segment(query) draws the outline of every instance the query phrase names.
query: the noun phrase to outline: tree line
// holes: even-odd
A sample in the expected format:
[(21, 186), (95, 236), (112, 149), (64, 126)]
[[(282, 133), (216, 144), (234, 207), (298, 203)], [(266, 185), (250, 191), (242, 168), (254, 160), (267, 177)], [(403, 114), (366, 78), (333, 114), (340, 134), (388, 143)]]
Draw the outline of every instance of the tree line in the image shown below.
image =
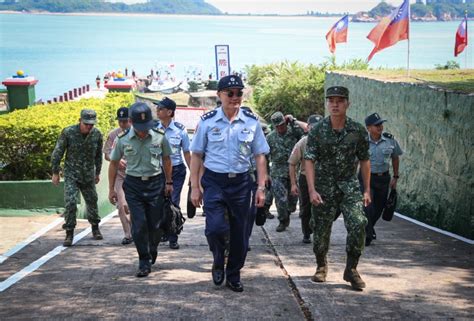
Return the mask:
[(102, 12), (125, 13), (151, 13), (174, 14), (221, 14), (220, 10), (202, 0), (162, 0), (128, 5), (124, 3), (112, 3), (101, 0), (21, 0), (17, 1), (13, 0), (6, 0), (0, 4), (0, 10), (25, 11), (41, 11), (61, 13), (80, 12)]

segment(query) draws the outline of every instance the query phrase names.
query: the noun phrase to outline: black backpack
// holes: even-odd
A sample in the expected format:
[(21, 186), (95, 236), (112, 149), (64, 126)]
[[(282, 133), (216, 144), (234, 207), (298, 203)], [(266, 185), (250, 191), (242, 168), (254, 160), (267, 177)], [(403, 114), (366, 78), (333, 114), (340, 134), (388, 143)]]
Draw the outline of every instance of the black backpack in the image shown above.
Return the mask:
[(163, 215), (164, 215), (161, 227), (165, 232), (167, 234), (174, 234), (178, 235), (183, 230), (183, 226), (186, 220), (183, 215), (179, 206), (175, 205), (170, 198), (166, 197), (164, 203)]

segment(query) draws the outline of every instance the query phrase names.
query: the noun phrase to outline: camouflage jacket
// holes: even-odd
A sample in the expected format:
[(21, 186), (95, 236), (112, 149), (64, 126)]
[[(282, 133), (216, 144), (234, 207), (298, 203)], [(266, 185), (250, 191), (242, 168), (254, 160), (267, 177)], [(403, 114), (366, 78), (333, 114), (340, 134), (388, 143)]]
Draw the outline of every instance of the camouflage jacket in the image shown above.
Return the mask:
[(369, 160), (370, 156), (366, 130), (363, 125), (354, 121), (347, 116), (345, 126), (341, 131), (334, 131), (331, 124), (330, 117), (326, 117), (325, 119), (313, 127), (308, 136), (307, 147), (304, 157), (315, 162), (315, 178), (316, 189), (326, 188), (338, 186), (343, 190), (347, 189), (340, 182), (350, 182), (352, 185), (357, 183), (356, 173), (357, 165), (359, 160)]
[(66, 152), (64, 164), (64, 176), (70, 178), (83, 182), (89, 182), (94, 181), (95, 176), (100, 175), (102, 163), (102, 154), (103, 138), (101, 133), (95, 126), (87, 136), (80, 133), (79, 123), (65, 128), (59, 136), (51, 157), (52, 169), (53, 174), (59, 173), (61, 160)]
[(289, 177), (289, 169), (288, 160), (295, 145), (302, 137), (304, 134), (304, 130), (296, 124), (292, 124), (290, 123), (287, 128), (288, 128), (286, 133), (282, 135), (278, 133), (275, 128), (267, 137), (267, 141), (270, 147), (270, 158), (271, 164), (270, 173), (272, 177)]

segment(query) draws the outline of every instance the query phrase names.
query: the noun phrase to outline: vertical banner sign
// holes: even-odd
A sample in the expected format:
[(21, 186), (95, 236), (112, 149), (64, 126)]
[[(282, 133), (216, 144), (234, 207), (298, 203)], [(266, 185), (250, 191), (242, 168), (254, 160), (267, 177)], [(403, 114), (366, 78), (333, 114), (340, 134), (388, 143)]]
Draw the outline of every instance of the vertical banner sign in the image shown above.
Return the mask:
[(217, 80), (228, 75), (230, 75), (230, 65), (229, 50), (229, 46), (227, 45), (215, 45), (215, 49), (216, 69), (216, 76)]

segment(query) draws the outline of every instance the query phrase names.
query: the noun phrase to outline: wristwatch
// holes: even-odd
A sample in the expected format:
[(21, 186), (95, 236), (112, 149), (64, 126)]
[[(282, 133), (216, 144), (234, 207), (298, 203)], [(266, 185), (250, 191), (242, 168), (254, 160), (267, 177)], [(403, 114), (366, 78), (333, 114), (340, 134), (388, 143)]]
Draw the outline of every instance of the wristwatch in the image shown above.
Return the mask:
[(257, 190), (259, 190), (263, 192), (267, 191), (266, 190), (265, 186), (259, 186), (258, 185)]

